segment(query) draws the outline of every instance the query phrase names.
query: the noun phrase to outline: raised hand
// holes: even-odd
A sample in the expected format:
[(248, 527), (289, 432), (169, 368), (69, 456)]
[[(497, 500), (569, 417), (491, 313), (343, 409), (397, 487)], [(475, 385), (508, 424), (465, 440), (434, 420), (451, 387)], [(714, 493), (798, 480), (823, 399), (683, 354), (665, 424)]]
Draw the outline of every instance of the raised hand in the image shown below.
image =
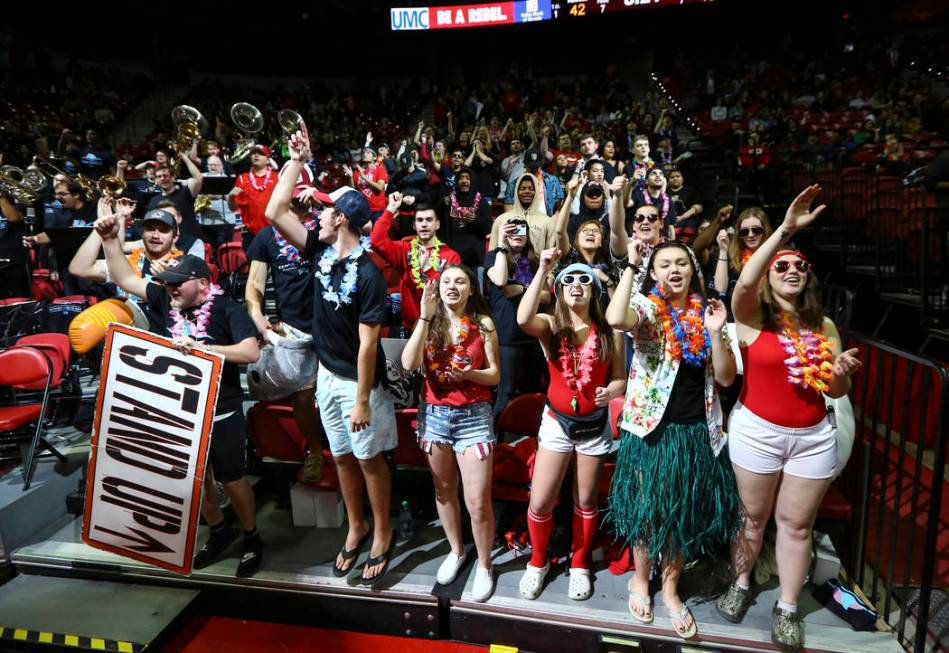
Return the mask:
[(727, 311), (723, 302), (719, 299), (709, 298), (704, 315), (706, 329), (711, 333), (720, 333), (726, 323), (727, 317)]
[(542, 251), (540, 255), (540, 267), (546, 271), (549, 271), (555, 265), (562, 255), (561, 250), (557, 248), (549, 248)]
[(624, 189), (626, 185), (628, 180), (625, 175), (617, 175), (609, 186), (610, 190), (614, 193), (620, 193)]
[(117, 216), (111, 212), (110, 206), (110, 213), (99, 218), (95, 221), (94, 226), (95, 230), (103, 241), (110, 240), (118, 236), (118, 223)]
[(720, 222), (724, 222), (729, 219), (733, 211), (733, 207), (730, 203), (720, 208), (717, 215)]
[(843, 352), (837, 356), (833, 364), (832, 371), (833, 375), (839, 377), (849, 376), (858, 370), (862, 366), (862, 362), (855, 357), (859, 350), (854, 348)]
[(403, 200), (403, 195), (398, 192), (393, 192), (388, 196), (389, 202), (388, 200), (387, 211), (393, 214), (399, 209), (402, 204)]
[(438, 295), (438, 280), (434, 278), (428, 280), (425, 284), (420, 302), (420, 318), (431, 320), (435, 314)]
[(640, 265), (643, 261), (643, 256), (646, 246), (644, 242), (637, 237), (630, 240), (628, 250), (629, 262), (634, 265)]
[(566, 190), (568, 195), (572, 197), (576, 194), (580, 184), (582, 180), (577, 176), (573, 176), (568, 182)]
[(820, 186), (816, 184), (808, 187), (795, 198), (787, 209), (782, 227), (793, 233), (810, 225), (823, 211), (827, 207), (824, 203), (811, 210), (811, 206), (816, 198), (821, 192)]
[(136, 202), (128, 198), (123, 197), (116, 200), (115, 209), (120, 219), (128, 219), (132, 214), (136, 206)]
[(103, 196), (99, 198), (97, 205), (97, 217), (101, 218), (107, 216), (113, 215), (113, 211), (112, 202), (114, 201), (111, 197)]
[(730, 239), (728, 232), (724, 229), (720, 229), (717, 234), (716, 241), (721, 252), (725, 252), (728, 248)]
[(310, 138), (305, 123), (301, 120), (299, 130), (291, 136), (288, 142), (288, 146), (291, 160), (305, 162), (311, 158), (312, 154), (310, 148)]

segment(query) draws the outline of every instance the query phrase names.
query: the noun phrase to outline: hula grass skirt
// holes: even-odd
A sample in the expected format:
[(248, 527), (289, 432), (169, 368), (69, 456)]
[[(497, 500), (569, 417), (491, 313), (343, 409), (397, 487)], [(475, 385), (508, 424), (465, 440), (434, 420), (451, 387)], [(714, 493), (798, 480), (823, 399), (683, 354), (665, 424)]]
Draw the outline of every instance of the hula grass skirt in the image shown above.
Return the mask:
[(671, 423), (659, 427), (644, 439), (623, 430), (610, 497), (609, 520), (613, 523), (618, 540), (628, 545), (646, 547), (652, 559), (661, 553), (669, 561), (680, 555), (686, 562), (712, 554), (721, 544), (733, 541), (741, 524), (742, 512), (734, 474), (726, 450), (715, 456), (710, 446), (707, 423), (681, 424)]

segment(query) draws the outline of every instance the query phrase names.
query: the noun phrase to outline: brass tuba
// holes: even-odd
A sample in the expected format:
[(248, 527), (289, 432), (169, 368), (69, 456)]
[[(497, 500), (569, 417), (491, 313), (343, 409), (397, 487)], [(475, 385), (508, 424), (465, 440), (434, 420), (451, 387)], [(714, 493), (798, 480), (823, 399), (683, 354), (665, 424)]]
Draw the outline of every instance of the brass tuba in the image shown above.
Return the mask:
[(199, 194), (195, 199), (193, 209), (195, 214), (199, 214), (211, 208), (212, 203), (208, 195), (204, 194)]
[(283, 132), (283, 141), (288, 141), (291, 136), (301, 129), (303, 123), (303, 119), (301, 115), (294, 111), (289, 109), (281, 109), (277, 114), (277, 120)]
[(87, 201), (94, 197), (96, 188), (96, 183), (89, 178), (79, 173), (74, 177), (70, 175), (47, 160), (34, 157), (33, 164), (38, 170), (52, 178), (59, 176), (64, 177), (67, 181), (71, 181), (75, 183), (80, 187), (82, 195)]
[(46, 180), (43, 174), (35, 169), (29, 168), (25, 171), (15, 166), (9, 165), (0, 166), (0, 195), (8, 196), (15, 201), (25, 204), (32, 204), (37, 198), (39, 193), (46, 185)]
[(249, 155), (256, 143), (252, 135), (262, 131), (264, 124), (263, 114), (254, 106), (245, 102), (240, 102), (233, 105), (230, 110), (230, 115), (234, 124), (242, 133), (243, 138), (238, 143), (229, 159), (230, 162), (239, 162)]
[(208, 124), (199, 110), (187, 105), (179, 105), (172, 109), (171, 118), (176, 132), (174, 141), (169, 144), (179, 157), (185, 156), (195, 140), (200, 138), (202, 129)]

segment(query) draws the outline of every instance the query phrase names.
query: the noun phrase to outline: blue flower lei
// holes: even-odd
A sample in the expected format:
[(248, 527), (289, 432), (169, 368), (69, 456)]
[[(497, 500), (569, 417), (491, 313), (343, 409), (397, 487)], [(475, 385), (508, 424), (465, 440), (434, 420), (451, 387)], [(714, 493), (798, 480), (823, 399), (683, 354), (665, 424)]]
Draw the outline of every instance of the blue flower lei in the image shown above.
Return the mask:
[(331, 272), (333, 267), (338, 261), (338, 251), (332, 247), (326, 247), (318, 263), (315, 276), (320, 282), (323, 289), (322, 298), (327, 301), (335, 303), (337, 311), (342, 304), (352, 304), (351, 294), (358, 289), (357, 284), (358, 258), (366, 251), (370, 249), (369, 236), (361, 236), (359, 245), (350, 252), (338, 291), (333, 289), (332, 284)]
[(663, 300), (666, 304), (668, 312), (672, 322), (672, 334), (680, 344), (682, 361), (693, 366), (701, 366), (705, 361), (711, 348), (711, 341), (708, 331), (704, 326), (704, 314), (700, 313), (703, 325), (703, 345), (700, 351), (696, 353), (691, 352), (687, 345), (689, 339), (685, 327), (680, 320), (680, 311), (656, 285), (651, 289), (650, 294)]

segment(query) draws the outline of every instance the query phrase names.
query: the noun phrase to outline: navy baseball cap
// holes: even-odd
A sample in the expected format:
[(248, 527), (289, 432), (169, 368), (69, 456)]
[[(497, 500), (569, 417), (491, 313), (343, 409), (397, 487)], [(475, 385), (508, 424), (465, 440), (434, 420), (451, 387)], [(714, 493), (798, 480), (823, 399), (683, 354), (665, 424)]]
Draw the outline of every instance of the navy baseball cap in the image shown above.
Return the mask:
[(143, 219), (143, 227), (145, 223), (152, 221), (164, 223), (169, 226), (174, 230), (177, 231), (178, 225), (176, 218), (171, 212), (161, 209), (156, 209), (146, 213)]
[(206, 263), (202, 258), (189, 254), (169, 261), (164, 271), (154, 276), (153, 278), (169, 284), (177, 284), (182, 283), (191, 279), (211, 279), (211, 274), (210, 269)]
[(363, 194), (349, 186), (342, 186), (328, 194), (318, 191), (313, 194), (323, 205), (333, 206), (343, 213), (351, 224), (360, 230), (366, 223), (370, 222), (371, 212), (367, 199)]

